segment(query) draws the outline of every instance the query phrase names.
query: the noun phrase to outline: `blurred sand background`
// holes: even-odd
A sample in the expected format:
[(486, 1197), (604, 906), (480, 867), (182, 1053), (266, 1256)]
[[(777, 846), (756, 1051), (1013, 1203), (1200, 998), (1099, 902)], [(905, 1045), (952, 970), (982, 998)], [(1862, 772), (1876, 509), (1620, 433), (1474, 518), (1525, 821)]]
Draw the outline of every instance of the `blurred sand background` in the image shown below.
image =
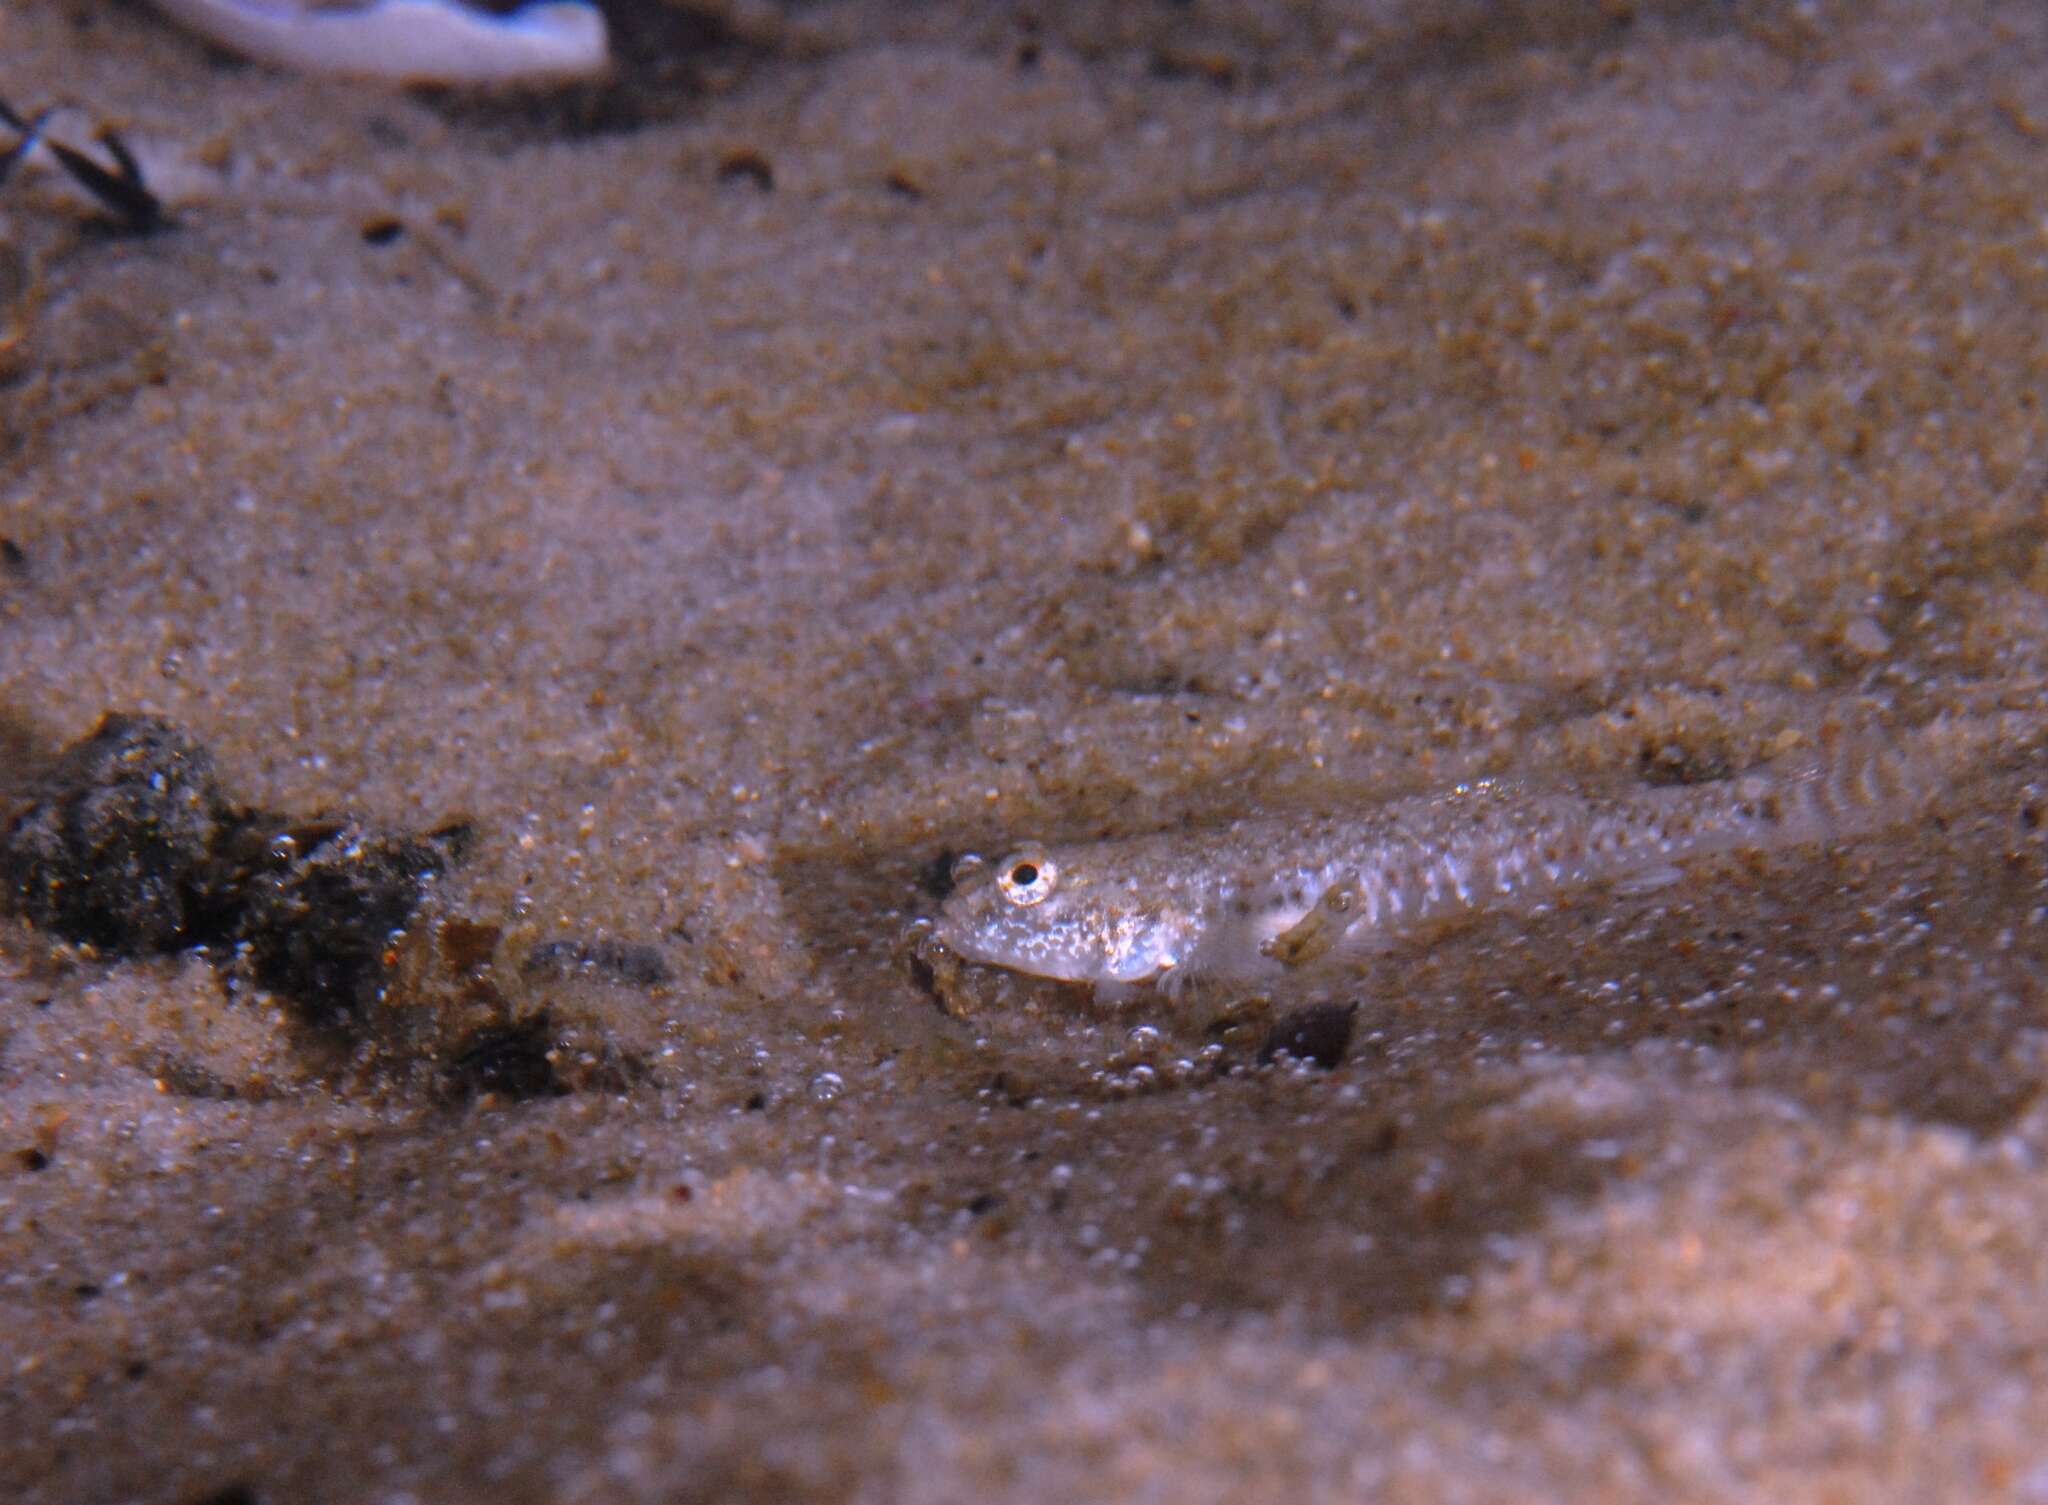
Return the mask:
[[(57, 752), (116, 709), (176, 722), (249, 807), (472, 835), (386, 956), (375, 1000), (322, 1018), (262, 985), (232, 949), (126, 957), (0, 918), (0, 1492), (19, 1504), (848, 1500), (1983, 1501), (2048, 1500), (2048, 779), (2021, 761), (1984, 770), (1930, 819), (1835, 848), (1695, 865), (1678, 886), (1471, 924), (1313, 996), (1103, 1009), (1064, 987), (912, 967), (898, 942), (955, 852), (1373, 800), (1473, 773), (1710, 779), (1841, 726), (1908, 727), (1944, 710), (2037, 707), (2048, 679), (2048, 16), (2038, 4), (1744, 0), (622, 5), (620, 80), (547, 100), (478, 100), (323, 83), (233, 63), (129, 4), (13, 0), (0, 15), (0, 96), (23, 111), (69, 98), (118, 124), (176, 219), (152, 237), (113, 234), (47, 174), (0, 189), (0, 818), (27, 807)], [(1301, 1009), (1357, 1006), (1321, 1064), (1261, 1061)]]

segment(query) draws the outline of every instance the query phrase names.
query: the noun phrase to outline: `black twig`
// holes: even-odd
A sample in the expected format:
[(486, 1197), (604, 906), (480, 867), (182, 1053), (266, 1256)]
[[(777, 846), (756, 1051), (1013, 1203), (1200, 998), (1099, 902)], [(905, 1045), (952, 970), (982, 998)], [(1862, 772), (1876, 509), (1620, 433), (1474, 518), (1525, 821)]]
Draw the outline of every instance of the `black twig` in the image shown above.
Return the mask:
[(0, 99), (0, 124), (15, 132), (18, 138), (0, 157), (0, 185), (38, 142), (46, 146), (63, 170), (127, 231), (144, 235), (167, 224), (160, 199), (148, 188), (141, 166), (118, 133), (110, 127), (99, 128), (94, 137), (114, 163), (112, 171), (76, 149), (47, 137), (45, 127), (55, 110), (46, 109), (27, 121)]

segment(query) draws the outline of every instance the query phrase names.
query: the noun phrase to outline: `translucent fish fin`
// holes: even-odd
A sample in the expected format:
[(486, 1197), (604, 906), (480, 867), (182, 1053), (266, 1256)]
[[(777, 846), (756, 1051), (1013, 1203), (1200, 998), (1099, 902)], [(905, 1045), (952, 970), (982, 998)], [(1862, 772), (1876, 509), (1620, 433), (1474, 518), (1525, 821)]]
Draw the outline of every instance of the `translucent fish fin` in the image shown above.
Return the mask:
[(1267, 956), (1290, 968), (1297, 968), (1322, 959), (1339, 946), (1354, 921), (1359, 893), (1355, 880), (1346, 878), (1330, 885), (1305, 915), (1293, 925), (1265, 941), (1259, 949)]
[(1259, 925), (1249, 914), (1219, 919), (1210, 925), (1200, 942), (1175, 972), (1236, 982), (1271, 976), (1279, 969), (1276, 963), (1263, 949)]

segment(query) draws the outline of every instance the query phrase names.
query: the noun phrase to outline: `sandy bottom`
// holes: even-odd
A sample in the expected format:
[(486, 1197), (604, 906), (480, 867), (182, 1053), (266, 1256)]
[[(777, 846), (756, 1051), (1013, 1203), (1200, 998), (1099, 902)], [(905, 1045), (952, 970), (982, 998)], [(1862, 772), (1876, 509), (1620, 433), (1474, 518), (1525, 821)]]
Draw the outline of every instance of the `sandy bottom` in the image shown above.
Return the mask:
[[(2048, 13), (2013, 3), (1502, 3), (623, 6), (630, 66), (616, 89), (534, 104), (382, 94), (234, 65), (129, 5), (23, 0), (0, 13), (0, 95), (21, 110), (81, 99), (118, 124), (176, 219), (155, 236), (113, 234), (46, 172), (0, 189), (0, 822), (18, 833), (0, 945), (0, 1479), (17, 1505), (867, 1500), (2048, 1501), (2048, 774), (2017, 753), (1963, 776), (1935, 812), (1835, 845), (1695, 863), (1655, 892), (1592, 891), (1537, 916), (1489, 915), (1301, 989), (1100, 1006), (1073, 987), (910, 963), (901, 941), (957, 852), (1356, 807), (1479, 772), (1562, 779), (1714, 780), (1795, 741), (1997, 709), (2048, 718)], [(186, 834), (191, 861), (85, 841), (62, 813)], [(154, 718), (147, 752), (61, 754), (114, 711)]]

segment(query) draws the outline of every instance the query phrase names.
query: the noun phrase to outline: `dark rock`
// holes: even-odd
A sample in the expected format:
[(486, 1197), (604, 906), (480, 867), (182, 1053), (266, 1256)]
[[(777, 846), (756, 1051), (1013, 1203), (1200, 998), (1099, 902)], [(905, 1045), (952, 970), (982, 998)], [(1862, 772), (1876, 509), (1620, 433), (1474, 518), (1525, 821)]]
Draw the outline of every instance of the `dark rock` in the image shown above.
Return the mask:
[(393, 934), (404, 927), (421, 897), (427, 880), (445, 869), (445, 857), (435, 846), (413, 838), (373, 836), (350, 824), (281, 869), (260, 874), (247, 886), (241, 931), (255, 979), (262, 986), (291, 999), (308, 1018), (332, 1023), (357, 1012), (379, 994)]
[[(407, 924), (429, 878), (445, 870), (472, 838), (469, 822), (454, 822), (423, 838), (376, 835), (345, 818), (296, 821), (235, 806), (222, 794), (209, 756), (173, 725), (156, 718), (115, 714), (61, 755), (0, 839), (0, 894), (32, 924), (116, 954), (139, 954), (213, 943), (238, 945), (259, 984), (292, 1001), (307, 1018), (331, 1023), (360, 1010), (381, 989), (393, 934)], [(661, 960), (648, 948), (597, 948), (590, 959), (636, 979)]]
[(1327, 1070), (1340, 1064), (1348, 1050), (1354, 1029), (1357, 1004), (1348, 1003), (1311, 1005), (1289, 1013), (1274, 1022), (1259, 1052), (1258, 1061), (1267, 1065), (1282, 1056), (1308, 1062)]
[(69, 939), (132, 955), (219, 938), (233, 903), (223, 892), (214, 849), (233, 817), (217, 785), (211, 759), (176, 728), (158, 718), (109, 714), (90, 736), (66, 750), (0, 844), (0, 870), (13, 901), (28, 920)]

